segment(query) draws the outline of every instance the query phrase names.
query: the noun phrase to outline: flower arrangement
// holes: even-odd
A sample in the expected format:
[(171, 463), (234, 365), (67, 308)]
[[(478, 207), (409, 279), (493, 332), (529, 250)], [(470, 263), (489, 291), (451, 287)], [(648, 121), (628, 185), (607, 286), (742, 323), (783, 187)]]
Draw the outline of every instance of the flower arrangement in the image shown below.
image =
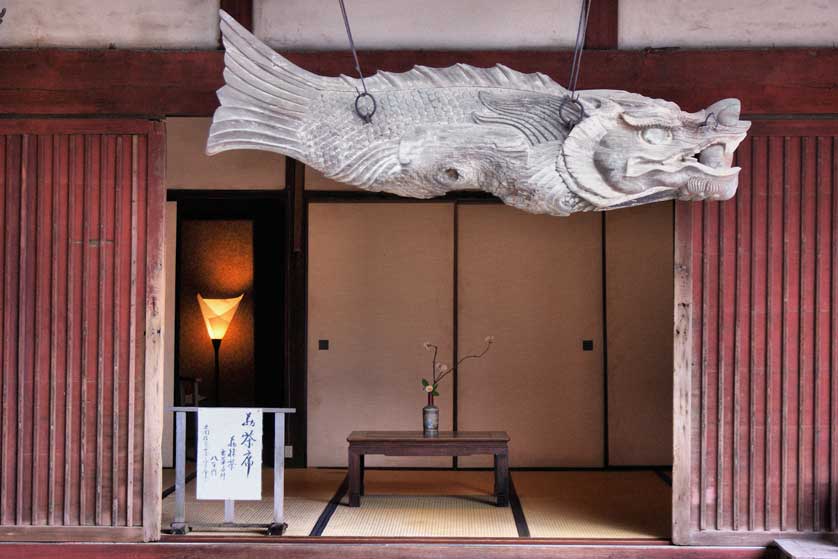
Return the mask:
[(428, 406), (434, 406), (434, 396), (439, 396), (438, 387), (440, 381), (458, 369), (461, 364), (467, 360), (481, 358), (487, 353), (494, 342), (494, 336), (488, 336), (484, 339), (485, 347), (481, 352), (467, 355), (461, 359), (452, 367), (441, 362), (437, 362), (438, 352), (438, 346), (427, 341), (423, 345), (426, 350), (433, 352), (432, 365), (432, 373), (431, 380), (424, 378), (421, 380), (423, 389), (427, 394), (428, 402)]

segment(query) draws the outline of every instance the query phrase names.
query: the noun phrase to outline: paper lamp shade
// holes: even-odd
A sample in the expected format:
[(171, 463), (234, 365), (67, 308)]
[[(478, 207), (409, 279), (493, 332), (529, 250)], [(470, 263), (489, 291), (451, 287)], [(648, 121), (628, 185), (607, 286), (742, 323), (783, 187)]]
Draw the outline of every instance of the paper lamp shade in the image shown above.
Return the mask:
[(244, 294), (235, 298), (223, 299), (205, 299), (198, 293), (197, 298), (210, 338), (220, 340), (223, 338), (235, 314), (241, 300)]

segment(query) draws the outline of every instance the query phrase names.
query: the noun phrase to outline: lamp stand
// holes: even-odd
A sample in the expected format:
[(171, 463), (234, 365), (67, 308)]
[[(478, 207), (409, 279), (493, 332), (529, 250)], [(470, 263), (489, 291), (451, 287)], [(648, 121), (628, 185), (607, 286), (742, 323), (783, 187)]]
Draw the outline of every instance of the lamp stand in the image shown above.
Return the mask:
[(214, 398), (216, 407), (220, 407), (220, 388), (219, 384), (220, 380), (219, 353), (220, 347), (222, 340), (220, 339), (211, 339), (214, 350)]

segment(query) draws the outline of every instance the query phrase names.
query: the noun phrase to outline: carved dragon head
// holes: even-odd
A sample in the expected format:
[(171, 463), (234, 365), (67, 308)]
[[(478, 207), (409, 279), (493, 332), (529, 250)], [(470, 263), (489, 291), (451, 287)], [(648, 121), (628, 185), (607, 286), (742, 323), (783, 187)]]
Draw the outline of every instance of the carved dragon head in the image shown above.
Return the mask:
[(734, 151), (746, 135), (750, 122), (740, 120), (740, 102), (734, 98), (718, 101), (706, 109), (693, 113), (682, 111), (675, 103), (624, 92), (607, 90), (581, 91), (580, 99), (587, 115), (571, 132), (565, 141), (557, 168), (572, 191), (597, 209), (609, 209), (668, 199), (691, 200), (727, 200), (736, 193), (740, 168), (732, 166)]

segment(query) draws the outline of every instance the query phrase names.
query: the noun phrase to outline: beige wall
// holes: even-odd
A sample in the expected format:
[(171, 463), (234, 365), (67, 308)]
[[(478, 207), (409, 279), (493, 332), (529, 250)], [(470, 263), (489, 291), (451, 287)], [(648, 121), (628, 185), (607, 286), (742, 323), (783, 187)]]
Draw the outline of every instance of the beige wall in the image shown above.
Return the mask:
[[(437, 48), (461, 49), (498, 48), (556, 48), (573, 46), (581, 0), (530, 0), (514, 2), (503, 2), (496, 0), (423, 0), (419, 3), (402, 0), (355, 0), (346, 3), (356, 45), (361, 49), (410, 48), (432, 49)], [(255, 34), (276, 48), (313, 50), (346, 49), (347, 41), (338, 2), (302, 0), (255, 0)]]
[[(580, 0), (522, 0), (514, 3), (495, 0), (423, 0), (421, 7), (413, 0), (356, 0), (347, 3), (355, 40), (360, 48), (490, 49), (568, 48), (574, 43)], [(648, 47), (833, 46), (838, 39), (838, 3), (832, 0), (700, 0), (621, 0), (619, 10), (619, 43), (621, 48), (644, 48)], [(0, 37), (0, 47), (31, 47), (48, 46), (106, 48), (215, 48), (218, 41), (218, 0), (107, 0), (9, 0), (3, 5), (8, 8)], [(317, 0), (254, 0), (255, 34), (279, 49), (342, 50), (348, 46), (337, 2)]]
[(673, 271), (673, 207), (671, 201), (606, 213), (606, 294), (608, 361), (608, 394), (609, 462), (613, 465), (668, 465), (672, 463), (672, 427)]
[(120, 48), (214, 48), (218, 43), (218, 0), (83, 0), (10, 0), (1, 4), (8, 9), (0, 33), (0, 47), (42, 47), (47, 46), (101, 48), (113, 46)]
[(835, 46), (838, 42), (838, 3), (833, 0), (703, 0), (697, 1), (675, 0), (619, 0), (619, 48), (676, 47), (702, 48), (708, 47)]
[[(453, 207), (448, 204), (338, 204), (316, 203), (309, 206), (308, 373), (308, 463), (309, 467), (346, 465), (346, 437), (353, 429), (421, 429), (421, 411), (426, 399), (420, 380), (430, 372), (430, 354), (421, 346), (425, 340), (440, 344), (440, 358), (450, 361), (453, 332)], [(395, 458), (369, 457), (368, 465), (422, 465), (451, 466), (450, 458)], [(447, 385), (438, 399), (442, 428), (451, 429), (452, 413), (451, 385)], [(329, 340), (329, 350), (318, 350), (318, 340)]]
[[(533, 216), (503, 205), (463, 204), (459, 208), (459, 316), (458, 323), (460, 355), (476, 350), (486, 335), (494, 335), (497, 343), (481, 361), (470, 361), (460, 374), (459, 427), (463, 430), (506, 430), (510, 435), (510, 465), (518, 467), (563, 466), (604, 466), (603, 447), (604, 418), (602, 328), (601, 215), (580, 214), (567, 218)], [(462, 458), (462, 465), (490, 465), (491, 458)], [(593, 340), (595, 351), (582, 351), (582, 340)]]
[(166, 120), (167, 148), (167, 162), (166, 177), (167, 189), (283, 189), (285, 181), (285, 157), (271, 152), (252, 150), (233, 150), (210, 156), (204, 154), (211, 118), (170, 118)]

